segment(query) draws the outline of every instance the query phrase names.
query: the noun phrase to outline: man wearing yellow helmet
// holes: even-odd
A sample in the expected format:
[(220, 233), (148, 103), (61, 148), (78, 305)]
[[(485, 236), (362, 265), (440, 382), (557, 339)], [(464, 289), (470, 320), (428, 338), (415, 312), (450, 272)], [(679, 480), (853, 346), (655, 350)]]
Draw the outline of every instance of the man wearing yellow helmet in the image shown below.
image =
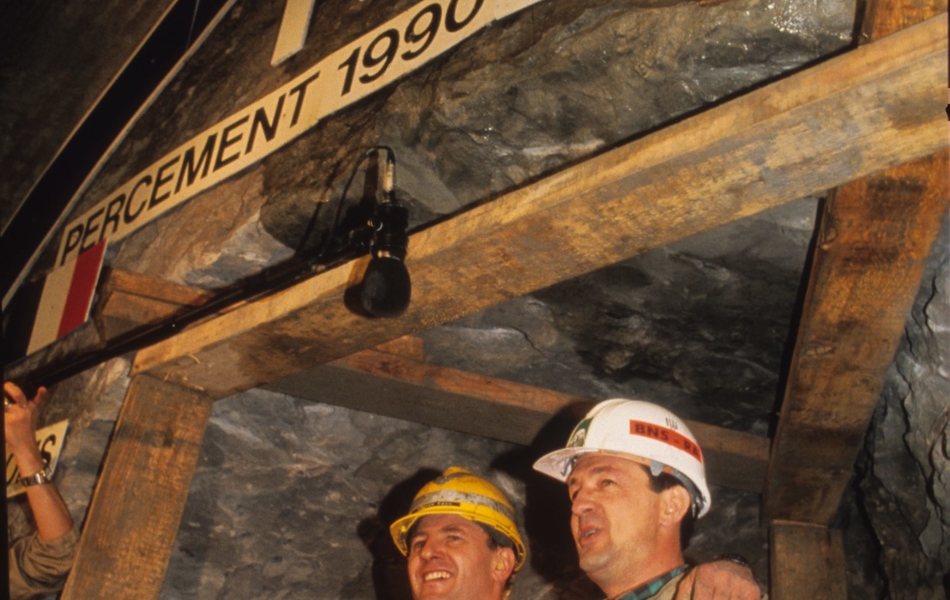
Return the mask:
[[(713, 590), (685, 565), (682, 552), (684, 523), (703, 516), (710, 509), (711, 497), (706, 481), (702, 450), (684, 422), (664, 408), (647, 402), (616, 399), (602, 402), (593, 408), (575, 428), (566, 447), (544, 456), (534, 464), (535, 469), (567, 484), (571, 503), (571, 528), (582, 569), (610, 600), (702, 600), (720, 598), (757, 600), (760, 595), (758, 587), (750, 577), (744, 577), (747, 567), (722, 586), (726, 590)], [(728, 568), (720, 567), (708, 574), (720, 579)]]
[(502, 600), (509, 593), (514, 573), (525, 563), (526, 550), (515, 521), (515, 511), (505, 495), (491, 483), (461, 468), (451, 466), (439, 477), (422, 488), (415, 498), (408, 514), (391, 525), (390, 532), (397, 547), (408, 559), (408, 574), (414, 600)]
[[(426, 485), (418, 492), (407, 515), (395, 521), (389, 529), (397, 548), (408, 558), (408, 574), (414, 600), (503, 600), (509, 594), (514, 575), (526, 561), (526, 548), (518, 529), (512, 504), (496, 486), (462, 468), (450, 467), (442, 475)], [(703, 566), (704, 585), (722, 595), (716, 597), (743, 599), (741, 595), (730, 596), (729, 592), (748, 584), (752, 576), (746, 567), (737, 572), (721, 561)]]

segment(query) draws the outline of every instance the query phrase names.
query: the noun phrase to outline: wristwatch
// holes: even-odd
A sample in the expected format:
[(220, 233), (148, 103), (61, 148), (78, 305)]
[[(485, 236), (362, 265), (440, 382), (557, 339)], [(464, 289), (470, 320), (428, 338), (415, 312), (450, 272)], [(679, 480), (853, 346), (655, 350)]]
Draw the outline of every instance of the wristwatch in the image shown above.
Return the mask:
[(25, 487), (44, 484), (52, 482), (51, 473), (48, 467), (45, 467), (38, 472), (26, 477), (21, 477), (18, 482)]
[(713, 561), (719, 561), (721, 560), (730, 561), (743, 566), (751, 570), (752, 566), (749, 560), (745, 557), (739, 554), (733, 553), (725, 553), (717, 556)]

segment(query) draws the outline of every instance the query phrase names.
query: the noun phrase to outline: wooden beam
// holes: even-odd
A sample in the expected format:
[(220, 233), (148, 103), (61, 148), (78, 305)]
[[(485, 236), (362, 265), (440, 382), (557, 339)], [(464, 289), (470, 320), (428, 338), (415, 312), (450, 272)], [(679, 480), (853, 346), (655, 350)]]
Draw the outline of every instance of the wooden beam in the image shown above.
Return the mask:
[(121, 599), (140, 600), (158, 598), (198, 458), (201, 444), (211, 412), (212, 402), (208, 397), (146, 375), (133, 378), (122, 407), (85, 522), (74, 565), (61, 598), (65, 600)]
[(772, 523), (770, 530), (770, 600), (847, 600), (847, 572), (841, 532), (822, 526), (780, 521)]
[(420, 362), (424, 361), (424, 342), (421, 338), (411, 335), (407, 335), (379, 345), (374, 349), (380, 352), (396, 355), (415, 360)]
[(946, 0), (867, 0), (865, 10), (859, 42), (863, 44), (877, 40), (923, 22), (931, 18), (947, 12), (948, 4)]
[[(363, 351), (307, 372), (290, 376), (267, 386), (271, 390), (334, 405), (524, 445), (534, 445), (543, 431), (555, 436), (554, 442), (562, 446), (573, 427), (594, 404), (594, 400), (426, 363), (376, 351)], [(762, 493), (768, 461), (769, 442), (767, 438), (692, 421), (686, 421), (707, 456), (707, 476), (713, 484)]]
[[(819, 227), (819, 242), (814, 250), (810, 279), (771, 458), (765, 505), (765, 517), (823, 524), (831, 523), (846, 487), (913, 302), (917, 294), (924, 264), (948, 211), (947, 150), (840, 187), (827, 202)], [(946, 2), (896, 2), (882, 1), (869, 4), (864, 29), (868, 38), (887, 36), (898, 28), (946, 9)]]
[(191, 328), (177, 336), (138, 353), (132, 372), (147, 372), (221, 398), (461, 316), (750, 215), (942, 149), (947, 146), (941, 110), (942, 92), (932, 82), (946, 79), (947, 21), (939, 18), (831, 60), (582, 163), (411, 236), (407, 265), (413, 280), (413, 300), (406, 314), (398, 319), (370, 320), (347, 311), (342, 300), (345, 290), (359, 281), (368, 260), (357, 260)]
[(765, 506), (767, 517), (829, 525), (836, 512), (853, 468), (920, 283), (922, 272), (933, 242), (947, 214), (947, 152), (937, 157), (928, 157), (900, 170), (886, 172), (841, 189), (826, 203), (820, 231), (772, 453)]
[(113, 269), (106, 276), (100, 292), (100, 298), (93, 312), (94, 321), (102, 339), (107, 342), (144, 326), (160, 324), (179, 314), (183, 311), (203, 305), (214, 296), (209, 292), (181, 285), (139, 274)]

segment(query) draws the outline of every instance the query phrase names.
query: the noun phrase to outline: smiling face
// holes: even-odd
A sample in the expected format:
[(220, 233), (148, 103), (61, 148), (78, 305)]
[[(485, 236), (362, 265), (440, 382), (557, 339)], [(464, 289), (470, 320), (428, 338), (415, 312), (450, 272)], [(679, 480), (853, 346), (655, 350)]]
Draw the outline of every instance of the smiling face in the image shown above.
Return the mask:
[(606, 592), (622, 580), (624, 587), (631, 577), (647, 576), (652, 572), (657, 540), (661, 532), (660, 517), (663, 507), (661, 495), (650, 488), (649, 477), (641, 465), (620, 457), (602, 454), (588, 454), (579, 458), (567, 482), (572, 504), (571, 528), (579, 556), (580, 566), (594, 582)]
[(488, 534), (474, 522), (456, 515), (429, 515), (419, 520), (408, 542), (408, 572), (414, 600), (484, 600), (502, 598), (504, 587), (514, 565), (514, 552), (507, 548), (490, 549)]

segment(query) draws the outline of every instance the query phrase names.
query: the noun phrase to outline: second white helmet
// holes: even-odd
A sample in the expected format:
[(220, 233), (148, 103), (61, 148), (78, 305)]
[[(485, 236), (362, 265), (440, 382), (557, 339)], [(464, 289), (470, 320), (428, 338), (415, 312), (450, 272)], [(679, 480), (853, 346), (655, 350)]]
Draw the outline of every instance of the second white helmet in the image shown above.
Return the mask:
[(711, 496), (707, 485), (702, 451), (695, 438), (683, 421), (666, 409), (648, 402), (623, 399), (613, 399), (598, 403), (574, 429), (565, 448), (549, 453), (535, 462), (534, 469), (561, 481), (566, 481), (578, 456), (590, 453), (608, 453), (628, 458), (649, 467), (653, 475), (665, 472), (680, 480), (690, 493), (693, 501), (693, 514), (698, 517), (704, 516), (711, 506)]

